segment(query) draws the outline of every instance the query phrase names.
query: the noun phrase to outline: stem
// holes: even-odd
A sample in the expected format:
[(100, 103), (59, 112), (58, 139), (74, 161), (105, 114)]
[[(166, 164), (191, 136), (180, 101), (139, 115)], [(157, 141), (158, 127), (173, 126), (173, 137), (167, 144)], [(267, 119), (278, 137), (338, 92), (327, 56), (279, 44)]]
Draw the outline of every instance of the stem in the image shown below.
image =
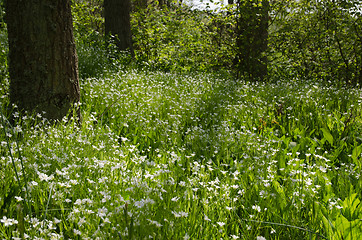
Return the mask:
[(44, 228), (46, 218), (49, 205), (51, 197), (51, 195), (53, 188), (53, 184), (51, 184), (49, 195), (45, 211), (44, 215), (44, 219), (43, 223), (44, 222), (43, 226)]
[(240, 219), (243, 221), (259, 223), (272, 225), (281, 226), (292, 228), (308, 232), (309, 233), (317, 235), (317, 236), (327, 240), (329, 239), (324, 236), (311, 230), (300, 227), (287, 224), (277, 223), (272, 222), (262, 221), (247, 219)]
[(10, 157), (12, 161), (12, 163), (18, 183), (20, 183), (20, 179), (18, 173), (15, 163), (14, 157), (13, 157), (10, 144), (9, 139), (7, 135), (6, 128), (6, 123), (4, 118), (5, 118), (3, 114), (1, 113), (2, 124), (3, 126), (4, 134), (6, 138), (7, 145), (9, 152)]
[[(2, 112), (2, 105), (0, 105), (0, 113), (5, 136), (6, 138), (7, 145), (12, 163), (15, 173), (17, 181), (18, 181), (19, 185), (21, 185), (21, 183), (18, 172), (16, 166), (14, 157), (11, 150), (10, 142), (9, 138), (6, 133), (6, 126), (7, 124), (11, 126), (11, 124), (7, 121), (5, 121), (5, 117), (3, 113)], [(28, 189), (28, 183), (25, 172), (24, 168), (23, 159), (20, 150), (19, 145), (17, 139), (15, 141), (16, 147), (20, 161), (21, 167), (21, 171), (24, 179), (25, 191), (25, 197), (27, 201), (29, 216), (33, 215), (32, 214), (30, 202), (30, 197)], [(13, 135), (17, 134), (14, 131), (13, 130)]]

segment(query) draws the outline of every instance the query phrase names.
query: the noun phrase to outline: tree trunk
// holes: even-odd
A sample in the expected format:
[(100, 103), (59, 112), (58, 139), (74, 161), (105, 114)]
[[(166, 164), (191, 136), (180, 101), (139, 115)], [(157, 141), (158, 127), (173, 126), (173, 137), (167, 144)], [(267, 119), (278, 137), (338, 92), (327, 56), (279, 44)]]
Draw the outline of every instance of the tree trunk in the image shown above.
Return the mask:
[(238, 10), (239, 12), (237, 34), (237, 42), (238, 52), (235, 60), (238, 71), (240, 73), (250, 80), (265, 80), (267, 76), (267, 58), (266, 54), (268, 43), (268, 18), (269, 4), (268, 0), (253, 0), (249, 1), (238, 0)]
[(158, 0), (159, 6), (161, 9), (163, 8), (165, 4), (165, 0)]
[(115, 36), (116, 45), (120, 51), (130, 51), (133, 56), (132, 38), (131, 33), (130, 15), (131, 1), (129, 0), (104, 0), (104, 5), (105, 27), (105, 32), (108, 37), (110, 35)]
[(74, 103), (80, 102), (80, 92), (78, 76), (78, 62), (73, 34), (72, 17), (71, 13), (70, 0), (8, 0), (5, 2), (6, 10), (6, 18), (8, 30), (9, 54), (10, 94), (10, 102), (17, 105), (23, 111), (42, 113), (44, 117), (53, 120), (59, 120), (68, 114)]

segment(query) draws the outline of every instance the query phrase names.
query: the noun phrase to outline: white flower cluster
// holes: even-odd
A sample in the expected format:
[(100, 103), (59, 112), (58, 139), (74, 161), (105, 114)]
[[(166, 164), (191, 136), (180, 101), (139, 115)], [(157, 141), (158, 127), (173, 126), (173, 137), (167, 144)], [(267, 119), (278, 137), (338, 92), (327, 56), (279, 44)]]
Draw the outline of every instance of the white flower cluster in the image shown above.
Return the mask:
[(4, 217), (0, 220), (4, 225), (6, 227), (18, 224), (18, 221), (14, 219), (8, 218), (6, 216), (2, 216)]

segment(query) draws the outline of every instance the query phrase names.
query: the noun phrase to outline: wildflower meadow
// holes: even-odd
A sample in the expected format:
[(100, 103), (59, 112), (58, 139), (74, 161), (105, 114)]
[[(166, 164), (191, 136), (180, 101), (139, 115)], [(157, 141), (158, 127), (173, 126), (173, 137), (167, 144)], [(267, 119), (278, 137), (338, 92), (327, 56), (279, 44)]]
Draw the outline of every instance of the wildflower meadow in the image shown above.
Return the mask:
[[(362, 127), (361, 111), (362, 95), (359, 89), (338, 87), (313, 81), (283, 80), (273, 83), (253, 83), (238, 81), (223, 75), (198, 73), (182, 74), (133, 70), (118, 70), (98, 78), (86, 78), (81, 81), (81, 104), (82, 124), (68, 117), (57, 123), (50, 122), (40, 114), (31, 115), (18, 112), (16, 106), (12, 106), (11, 117), (5, 114), (5, 104), (1, 115), (0, 202), (0, 239), (265, 239), (359, 239), (362, 234), (362, 183), (361, 179)], [(1, 99), (8, 98), (5, 92)]]
[[(361, 0), (285, 1), (254, 0), (250, 1), (210, 1), (218, 5), (205, 3), (203, 8), (185, 4), (193, 1), (169, 0), (128, 0), (129, 12), (123, 16), (115, 10), (115, 16), (128, 19), (127, 23), (115, 21), (120, 28), (127, 27), (127, 34), (106, 34), (105, 0), (30, 1), (0, 0), (0, 239), (131, 240), (147, 239), (170, 240), (362, 240), (362, 21)], [(59, 121), (48, 120), (42, 107), (36, 114), (21, 109), (21, 103), (29, 100), (26, 96), (13, 102), (12, 77), (8, 69), (26, 72), (17, 84), (32, 83), (35, 76), (40, 90), (55, 96), (52, 105), (76, 103), (75, 110)], [(69, 79), (77, 93), (75, 100), (69, 98), (69, 93), (57, 94)], [(51, 43), (37, 40), (37, 33), (50, 33)], [(72, 61), (72, 75), (62, 71), (60, 66)], [(116, 43), (125, 35), (130, 47), (120, 48)], [(65, 5), (70, 6), (66, 19), (59, 15)], [(7, 29), (12, 20), (20, 20), (11, 31)], [(123, 1), (108, 1), (121, 9)], [(20, 55), (33, 47), (34, 55)], [(15, 61), (10, 58), (13, 49), (19, 56)], [(5, 6), (10, 6), (14, 17), (10, 18)], [(59, 43), (77, 48), (68, 51)], [(24, 93), (32, 92), (36, 99), (37, 93), (25, 87)], [(69, 27), (57, 26), (63, 20)], [(31, 30), (30, 34), (22, 33), (20, 29)], [(23, 42), (24, 52), (16, 47)], [(42, 18), (33, 12), (45, 13)]]

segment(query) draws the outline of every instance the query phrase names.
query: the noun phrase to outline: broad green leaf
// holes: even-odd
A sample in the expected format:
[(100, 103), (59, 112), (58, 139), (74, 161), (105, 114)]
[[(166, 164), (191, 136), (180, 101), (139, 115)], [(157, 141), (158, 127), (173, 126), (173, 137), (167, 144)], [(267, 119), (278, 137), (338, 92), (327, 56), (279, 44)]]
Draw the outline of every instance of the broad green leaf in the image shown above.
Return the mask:
[(333, 146), (333, 137), (329, 131), (330, 130), (328, 130), (325, 128), (321, 128), (321, 130), (323, 133), (325, 139)]
[(352, 152), (352, 159), (356, 161), (360, 156), (362, 152), (362, 145), (355, 147)]
[(343, 205), (342, 204), (343, 209), (342, 212), (345, 217), (350, 221), (358, 219), (361, 212), (362, 212), (362, 208), (360, 204), (360, 200), (357, 198), (357, 194), (355, 193), (354, 193), (344, 200)]

